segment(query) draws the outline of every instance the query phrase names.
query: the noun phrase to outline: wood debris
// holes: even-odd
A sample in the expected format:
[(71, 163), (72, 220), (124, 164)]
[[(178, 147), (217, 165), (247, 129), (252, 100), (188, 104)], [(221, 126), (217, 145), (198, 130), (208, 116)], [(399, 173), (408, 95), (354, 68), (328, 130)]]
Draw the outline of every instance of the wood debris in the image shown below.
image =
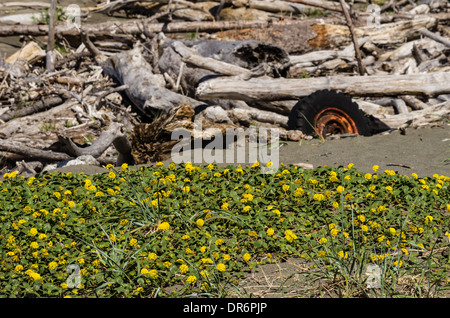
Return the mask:
[[(415, 4), (411, 1), (391, 1), (377, 8), (366, 0), (358, 0), (351, 4), (342, 0), (258, 0), (158, 1), (86, 0), (80, 8), (81, 25), (70, 24), (66, 16), (56, 17), (56, 10), (49, 3), (37, 2), (32, 7), (11, 1), (0, 4), (0, 54), (0, 151), (3, 158), (1, 171), (19, 170), (24, 174), (39, 173), (48, 165), (80, 158), (95, 164), (147, 163), (166, 159), (177, 140), (171, 140), (174, 129), (184, 129), (192, 133), (195, 120), (202, 120), (204, 139), (210, 138), (212, 127), (221, 131), (254, 126), (279, 128), (282, 140), (298, 140), (310, 137), (299, 131), (289, 130), (288, 119), (290, 112), (298, 100), (318, 90), (326, 89), (343, 92), (352, 97), (367, 118), (374, 133), (440, 123), (450, 118), (450, 4), (444, 0), (422, 0)], [(59, 0), (56, 7), (63, 9), (72, 2)], [(15, 48), (4, 44), (16, 41)], [(50, 10), (50, 16), (41, 15), (45, 10)]]

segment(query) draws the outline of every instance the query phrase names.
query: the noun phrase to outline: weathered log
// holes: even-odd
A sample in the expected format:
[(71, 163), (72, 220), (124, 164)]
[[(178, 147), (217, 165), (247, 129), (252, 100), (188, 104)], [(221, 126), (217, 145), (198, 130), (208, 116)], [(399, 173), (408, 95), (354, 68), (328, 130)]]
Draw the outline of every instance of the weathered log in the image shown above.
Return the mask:
[(65, 101), (61, 97), (55, 96), (44, 98), (43, 100), (35, 102), (30, 105), (14, 110), (15, 111), (10, 111), (0, 116), (0, 120), (5, 122), (10, 120), (14, 118), (25, 116), (50, 108), (61, 104)]
[(9, 152), (22, 155), (27, 158), (31, 158), (49, 161), (60, 161), (74, 158), (66, 153), (56, 152), (51, 151), (32, 148), (20, 143), (3, 139), (0, 139), (0, 151)]
[(244, 123), (248, 126), (254, 121), (265, 123), (280, 125), (282, 127), (287, 128), (288, 116), (277, 114), (272, 112), (255, 109), (232, 109), (228, 111), (229, 117), (236, 122)]
[(95, 158), (99, 158), (112, 143), (120, 155), (118, 159), (120, 163), (126, 162), (130, 164), (133, 164), (131, 153), (132, 149), (131, 145), (121, 124), (117, 123), (112, 123), (108, 129), (102, 132), (98, 138), (88, 147), (78, 147), (70, 138), (63, 134), (58, 136), (58, 139), (62, 146), (61, 147), (66, 153), (72, 157), (79, 157), (85, 155), (90, 155)]
[(359, 73), (362, 77), (365, 73), (365, 69), (363, 65), (361, 55), (359, 50), (358, 39), (355, 33), (351, 16), (347, 9), (346, 4), (344, 0), (340, 0), (341, 6), (345, 16), (352, 40), (354, 46), (355, 54), (358, 63), (358, 67)]
[(438, 42), (443, 44), (448, 47), (450, 47), (450, 40), (441, 36), (437, 34), (433, 33), (426, 29), (421, 29), (420, 33)]
[[(327, 50), (345, 46), (351, 43), (350, 31), (346, 25), (337, 24), (341, 22), (332, 17), (319, 19), (307, 19), (287, 24), (276, 23), (262, 28), (248, 28), (222, 31), (213, 34), (209, 37), (216, 39), (229, 41), (236, 40), (255, 40), (279, 45), (289, 53), (293, 55), (307, 53), (318, 49)], [(437, 26), (438, 19), (425, 16), (411, 20), (382, 24), (378, 26), (373, 26), (355, 27), (354, 31), (357, 38), (361, 38), (370, 37), (371, 42), (376, 45), (394, 45), (415, 39), (421, 36), (420, 30), (424, 27), (431, 30)]]
[(105, 62), (103, 66), (105, 73), (115, 78), (123, 85), (128, 85), (129, 89), (125, 91), (132, 102), (144, 113), (148, 115), (154, 115), (154, 110), (161, 110), (166, 111), (175, 106), (182, 104), (189, 104), (194, 108), (204, 103), (180, 94), (178, 94), (165, 88), (165, 82), (162, 76), (158, 76), (153, 73), (151, 65), (147, 63), (141, 53), (141, 47), (137, 45), (132, 50), (126, 51), (112, 56)]
[[(111, 21), (99, 23), (82, 24), (80, 29), (72, 25), (62, 24), (55, 25), (55, 33), (64, 36), (68, 35), (75, 36), (79, 35), (82, 31), (93, 35), (116, 34), (149, 34), (162, 32), (166, 33), (189, 32), (209, 32), (223, 30), (249, 28), (263, 28), (272, 25), (284, 25), (292, 23), (300, 23), (295, 21), (283, 21), (273, 22), (257, 20), (243, 21), (197, 22), (183, 22), (161, 23), (148, 23), (147, 19), (142, 20), (122, 21)], [(0, 36), (15, 36), (22, 35), (43, 36), (47, 35), (49, 29), (48, 25), (0, 25)]]
[(253, 78), (247, 81), (231, 78), (219, 78), (206, 81), (200, 84), (197, 89), (196, 94), (198, 99), (203, 100), (223, 98), (232, 99), (237, 99), (246, 101), (265, 100), (285, 100), (296, 99), (310, 94), (318, 90), (328, 89), (341, 91), (352, 96), (386, 96), (409, 95), (423, 95), (430, 96), (450, 93), (450, 72), (437, 72), (426, 74), (402, 75), (347, 76), (334, 76), (302, 79), (268, 78), (263, 79), (259, 78)]
[(179, 41), (175, 41), (171, 46), (182, 56), (182, 60), (195, 66), (212, 71), (218, 74), (227, 75), (235, 75), (246, 74), (250, 75), (251, 73), (248, 69), (232, 64), (227, 63), (219, 60), (207, 57), (203, 57), (194, 50), (189, 48)]
[(446, 116), (448, 117), (450, 113), (450, 102), (449, 101), (432, 106), (428, 107), (424, 109), (411, 112), (394, 115), (380, 115), (376, 116), (378, 119), (391, 128), (396, 129), (404, 127), (418, 127), (422, 125), (440, 121)]
[(25, 59), (29, 64), (33, 64), (45, 56), (45, 51), (41, 49), (39, 45), (36, 42), (32, 41), (27, 44), (22, 48), (15, 53), (8, 57), (4, 62), (12, 64), (19, 59)]
[(342, 12), (339, 8), (335, 6), (333, 2), (329, 1), (317, 1), (295, 0), (284, 1), (262, 0), (233, 0), (232, 4), (237, 7), (243, 7), (243, 6), (251, 8), (271, 12), (275, 12), (294, 13), (304, 12), (313, 7), (317, 7), (328, 10)]
[(49, 29), (47, 45), (46, 68), (48, 72), (53, 72), (55, 69), (56, 56), (55, 45), (55, 34), (56, 14), (57, 0), (51, 0), (51, 4), (49, 12)]

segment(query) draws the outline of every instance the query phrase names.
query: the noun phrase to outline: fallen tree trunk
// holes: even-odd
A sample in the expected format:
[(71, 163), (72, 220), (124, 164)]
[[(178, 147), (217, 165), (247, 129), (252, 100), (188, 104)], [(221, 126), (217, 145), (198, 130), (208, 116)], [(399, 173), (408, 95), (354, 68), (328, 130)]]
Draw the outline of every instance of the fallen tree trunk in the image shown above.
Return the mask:
[[(189, 32), (206, 32), (233, 29), (252, 28), (263, 28), (272, 25), (280, 25), (300, 22), (296, 21), (289, 21), (271, 22), (258, 20), (240, 21), (198, 22), (183, 22), (161, 23), (149, 23), (145, 20), (121, 21), (111, 21), (99, 23), (82, 24), (80, 28), (71, 25), (63, 24), (59, 24), (55, 26), (55, 34), (67, 36), (76, 36), (83, 32), (91, 35), (118, 34), (149, 34), (162, 32), (166, 33)], [(20, 35), (43, 36), (47, 35), (49, 30), (48, 25), (0, 25), (0, 36), (16, 36)]]
[(197, 67), (202, 68), (214, 72), (218, 74), (227, 75), (235, 75), (246, 74), (251, 75), (250, 70), (239, 66), (221, 61), (208, 57), (204, 57), (199, 54), (194, 50), (186, 46), (180, 41), (175, 41), (172, 45), (176, 52), (181, 55), (183, 61), (187, 63), (191, 64)]
[(418, 127), (422, 125), (427, 124), (434, 122), (440, 121), (444, 118), (450, 114), (450, 102), (448, 101), (432, 106), (426, 108), (426, 109), (405, 113), (394, 115), (377, 115), (376, 117), (385, 124), (391, 128), (396, 129), (406, 127)]
[(342, 12), (340, 8), (336, 7), (334, 3), (330, 1), (307, 1), (297, 0), (283, 1), (261, 0), (253, 1), (255, 0), (233, 0), (232, 4), (237, 7), (246, 7), (272, 12), (285, 12), (294, 13), (304, 12), (313, 7), (318, 7), (324, 9), (333, 11)]
[(228, 111), (229, 117), (235, 122), (239, 122), (248, 125), (252, 123), (252, 121), (256, 121), (264, 123), (274, 124), (279, 125), (282, 127), (287, 128), (288, 116), (281, 115), (273, 112), (256, 109), (248, 109), (236, 108)]
[(153, 74), (151, 65), (147, 63), (141, 53), (141, 48), (137, 45), (134, 49), (111, 56), (102, 66), (107, 74), (118, 79), (121, 84), (129, 87), (125, 92), (132, 102), (144, 113), (148, 115), (154, 115), (154, 110), (161, 110), (166, 111), (181, 104), (188, 104), (195, 108), (196, 106), (203, 105), (204, 103), (180, 94), (178, 94), (165, 88), (165, 81), (159, 76)]
[(21, 117), (36, 113), (52, 107), (57, 106), (63, 103), (65, 101), (60, 97), (56, 96), (54, 97), (52, 96), (36, 102), (24, 107), (17, 109), (13, 111), (10, 111), (4, 114), (0, 115), (0, 120), (5, 122), (10, 120), (13, 118)]
[(118, 123), (112, 123), (108, 129), (102, 132), (100, 136), (88, 147), (78, 147), (70, 138), (65, 135), (59, 135), (58, 139), (66, 153), (72, 157), (79, 157), (85, 155), (90, 155), (95, 158), (97, 158), (101, 156), (112, 143), (120, 154), (116, 164), (117, 166), (125, 162), (132, 165), (134, 162), (131, 153), (132, 149), (131, 144), (122, 128), (122, 125)]
[(310, 94), (318, 90), (338, 90), (352, 96), (386, 96), (409, 95), (424, 95), (431, 96), (450, 93), (450, 72), (437, 72), (433, 73), (408, 75), (385, 75), (363, 76), (334, 76), (302, 79), (268, 78), (253, 78), (247, 81), (234, 78), (221, 78), (213, 79), (200, 83), (196, 91), (197, 99), (204, 100), (225, 98), (228, 99), (237, 99), (247, 101), (256, 101), (260, 100), (264, 101), (285, 100), (297, 99)]
[(3, 139), (0, 139), (0, 151), (3, 151), (17, 154), (22, 155), (28, 158), (31, 158), (48, 161), (60, 161), (73, 159), (73, 157), (65, 153), (51, 151), (32, 148), (17, 142)]

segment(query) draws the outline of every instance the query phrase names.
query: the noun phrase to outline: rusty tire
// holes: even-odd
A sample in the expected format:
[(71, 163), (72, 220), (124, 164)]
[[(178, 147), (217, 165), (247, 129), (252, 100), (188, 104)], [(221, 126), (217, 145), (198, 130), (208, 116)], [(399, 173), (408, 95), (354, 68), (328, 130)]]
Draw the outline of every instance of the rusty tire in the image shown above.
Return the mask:
[(322, 90), (314, 93), (300, 100), (291, 110), (288, 121), (288, 128), (292, 130), (299, 130), (308, 135), (316, 135), (320, 134), (324, 137), (331, 134), (353, 133), (365, 136), (371, 136), (371, 129), (366, 118), (355, 102), (345, 95), (336, 91)]

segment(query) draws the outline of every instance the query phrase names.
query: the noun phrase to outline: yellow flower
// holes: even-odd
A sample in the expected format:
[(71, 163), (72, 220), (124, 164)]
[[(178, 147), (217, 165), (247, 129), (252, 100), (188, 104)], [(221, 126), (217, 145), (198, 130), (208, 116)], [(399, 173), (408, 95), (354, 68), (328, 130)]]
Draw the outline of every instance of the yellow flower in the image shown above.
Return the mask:
[(338, 229), (334, 228), (330, 231), (330, 235), (333, 237), (337, 236), (337, 235), (339, 231)]
[(282, 190), (285, 192), (289, 190), (290, 188), (290, 186), (285, 184), (285, 185), (282, 186)]
[(215, 245), (219, 246), (223, 244), (225, 242), (221, 239), (217, 239), (215, 242)]
[(122, 171), (126, 172), (125, 171), (127, 170), (128, 166), (128, 164), (127, 163), (123, 163), (121, 166)]
[(396, 174), (395, 171), (391, 170), (385, 170), (384, 173), (390, 176), (394, 176)]
[(333, 202), (332, 206), (335, 210), (336, 209), (339, 207), (339, 203), (337, 202)]
[(156, 165), (158, 167), (164, 166), (164, 163), (162, 162), (157, 162)]
[(340, 180), (335, 176), (331, 176), (329, 179), (330, 182), (336, 182)]
[(169, 230), (170, 226), (171, 225), (167, 222), (162, 222), (162, 223), (158, 225), (158, 229), (161, 230), (166, 231), (164, 230)]
[(29, 234), (32, 236), (34, 236), (38, 234), (38, 232), (36, 228), (32, 228), (29, 230)]
[(181, 273), (187, 273), (189, 269), (189, 267), (185, 264), (181, 264), (183, 265), (180, 265), (179, 269)]
[(154, 270), (150, 270), (148, 274), (149, 274), (150, 278), (155, 279), (159, 278), (158, 277), (158, 273), (157, 270), (153, 269)]
[(344, 192), (345, 188), (342, 186), (338, 186), (336, 189), (337, 192), (340, 193)]
[(303, 195), (304, 194), (304, 190), (300, 187), (298, 189), (297, 187), (294, 193), (294, 197), (298, 197)]
[(30, 245), (30, 247), (35, 248), (33, 249), (38, 249), (39, 248), (39, 244), (36, 242), (32, 242)]
[(447, 212), (449, 212), (450, 214), (450, 204), (447, 204), (446, 208)]
[(425, 224), (429, 224), (428, 223), (433, 221), (433, 217), (429, 215), (425, 217)]
[(216, 268), (217, 270), (222, 272), (225, 271), (226, 271), (226, 267), (225, 264), (221, 263), (217, 264)]
[(364, 225), (363, 226), (362, 224), (361, 229), (363, 232), (367, 232), (368, 230), (368, 226)]
[(114, 179), (116, 176), (114, 172), (112, 171), (110, 171), (108, 175), (109, 178)]
[(191, 284), (195, 284), (197, 280), (196, 276), (191, 275), (191, 277), (190, 275), (187, 279), (187, 283)]
[(402, 261), (400, 260), (401, 261), (396, 261), (392, 264), (395, 266), (399, 268), (402, 266)]
[(313, 195), (313, 198), (314, 200), (319, 202), (325, 199), (325, 196), (323, 194), (319, 194), (317, 193)]
[(17, 272), (21, 272), (23, 270), (23, 266), (22, 265), (18, 265), (15, 267), (15, 271)]
[(396, 229), (391, 227), (392, 228), (389, 228), (390, 233), (393, 235), (397, 234), (396, 233)]
[(246, 206), (243, 208), (243, 212), (247, 212), (252, 208), (250, 206)]
[(251, 167), (251, 168), (255, 168), (259, 166), (260, 165), (258, 161), (255, 161)]
[(246, 262), (247, 262), (251, 259), (251, 255), (249, 253), (245, 253), (243, 256), (243, 260)]
[(274, 233), (274, 229), (272, 228), (268, 228), (266, 232), (268, 236), (272, 236)]
[(186, 192), (186, 194), (190, 192), (190, 187), (188, 186), (184, 186), (186, 187), (182, 187), (184, 188), (182, 189), (185, 194)]
[(378, 165), (374, 165), (372, 168), (373, 171), (376, 172), (378, 171), (379, 167)]
[(372, 175), (370, 173), (366, 173), (364, 176), (365, 179), (367, 180), (371, 180), (372, 179)]
[(418, 175), (416, 173), (412, 173), (412, 177), (415, 179), (418, 179)]
[(137, 240), (133, 238), (132, 238), (129, 243), (129, 244), (131, 247), (136, 245), (137, 244)]
[(53, 261), (51, 262), (50, 262), (48, 266), (50, 270), (51, 270), (57, 267), (58, 265), (58, 263), (54, 261)]
[(221, 207), (223, 210), (228, 211), (229, 207), (228, 202), (227, 204), (226, 202), (222, 204)]
[(385, 189), (389, 191), (393, 191), (393, 188), (390, 186), (386, 186)]
[(213, 260), (210, 258), (203, 258), (200, 260), (202, 264), (213, 264)]
[(266, 163), (266, 167), (270, 167), (269, 168), (274, 164), (270, 161)]
[(348, 253), (341, 250), (341, 251), (338, 252), (338, 256), (341, 258), (347, 259), (348, 257)]
[(357, 217), (360, 221), (364, 223), (365, 221), (365, 216), (363, 215), (358, 215), (358, 217)]
[(327, 242), (327, 239), (325, 238), (321, 238), (319, 241), (319, 243), (323, 244)]
[(201, 227), (205, 224), (204, 223), (203, 219), (199, 219), (196, 221), (196, 225), (199, 227)]
[(157, 254), (156, 254), (152, 252), (148, 254), (148, 259), (151, 260), (155, 260), (157, 258)]
[(287, 230), (283, 233), (285, 234), (285, 238), (288, 242), (292, 242), (293, 240), (297, 239), (297, 237), (291, 230)]

